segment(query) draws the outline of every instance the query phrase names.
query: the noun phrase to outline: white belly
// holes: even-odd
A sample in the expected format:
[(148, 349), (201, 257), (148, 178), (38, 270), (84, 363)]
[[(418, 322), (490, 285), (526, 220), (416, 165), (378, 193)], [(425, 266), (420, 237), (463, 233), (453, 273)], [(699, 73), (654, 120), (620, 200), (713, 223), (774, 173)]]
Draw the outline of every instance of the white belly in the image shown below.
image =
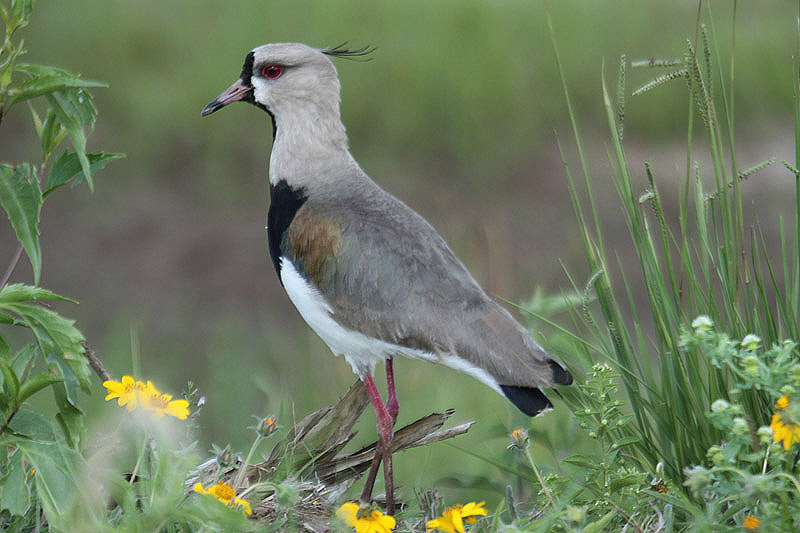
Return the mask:
[(430, 352), (405, 347), (370, 337), (342, 326), (333, 319), (333, 311), (320, 292), (303, 278), (288, 259), (281, 257), (280, 277), (285, 290), (303, 318), (328, 346), (336, 356), (343, 355), (355, 372), (362, 377), (372, 374), (377, 362), (397, 355), (432, 362), (436, 362), (471, 375), (501, 393), (497, 382), (488, 372), (471, 364), (456, 355), (446, 355), (438, 356)]

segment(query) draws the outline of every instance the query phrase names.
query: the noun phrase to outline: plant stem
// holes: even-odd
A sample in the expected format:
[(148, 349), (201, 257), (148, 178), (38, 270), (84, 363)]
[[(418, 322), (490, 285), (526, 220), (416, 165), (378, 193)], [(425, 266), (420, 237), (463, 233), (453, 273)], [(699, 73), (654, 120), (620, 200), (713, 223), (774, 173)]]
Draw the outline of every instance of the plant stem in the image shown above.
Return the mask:
[(0, 282), (0, 291), (5, 286), (12, 274), (21, 257), (23, 249), (23, 244), (20, 242), (15, 253)]
[(557, 507), (556, 506), (553, 497), (550, 491), (546, 485), (537, 467), (532, 458), (529, 447), (525, 447), (525, 453), (527, 458), (532, 468), (550, 503), (553, 508)]
[(14, 409), (9, 415), (1, 428), (0, 426), (0, 436), (6, 430), (10, 422), (17, 413), (21, 405), (17, 405)]
[(148, 437), (144, 439), (144, 442), (129, 480), (129, 484), (132, 485), (137, 475), (143, 459), (148, 446), (150, 440), (148, 435)]
[(245, 460), (241, 466), (238, 472), (233, 485), (234, 490), (238, 490), (247, 468), (258, 445), (263, 437), (258, 433), (247, 455)]

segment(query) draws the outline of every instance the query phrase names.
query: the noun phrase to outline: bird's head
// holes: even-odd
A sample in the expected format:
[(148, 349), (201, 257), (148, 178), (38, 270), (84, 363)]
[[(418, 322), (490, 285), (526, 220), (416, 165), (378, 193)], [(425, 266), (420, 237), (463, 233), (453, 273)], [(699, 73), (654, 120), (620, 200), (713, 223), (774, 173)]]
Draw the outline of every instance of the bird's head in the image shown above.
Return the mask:
[(255, 105), (267, 111), (274, 116), (286, 110), (324, 103), (335, 105), (338, 111), (339, 92), (340, 88), (336, 69), (330, 59), (331, 56), (355, 58), (371, 53), (371, 49), (348, 50), (340, 46), (327, 49), (319, 49), (298, 43), (276, 43), (259, 46), (246, 55), (240, 78), (203, 109), (202, 116), (208, 115), (235, 101), (244, 101)]

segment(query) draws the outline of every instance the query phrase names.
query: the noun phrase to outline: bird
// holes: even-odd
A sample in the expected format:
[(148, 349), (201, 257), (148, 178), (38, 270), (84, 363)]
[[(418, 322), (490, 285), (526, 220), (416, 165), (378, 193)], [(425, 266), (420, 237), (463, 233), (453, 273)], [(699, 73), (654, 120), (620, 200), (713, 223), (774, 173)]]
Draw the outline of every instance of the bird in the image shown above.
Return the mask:
[[(379, 464), (383, 461), (387, 515), (393, 512), (392, 436), (399, 409), (392, 362), (398, 356), (441, 364), (474, 377), (505, 397), (525, 414), (532, 417), (554, 406), (541, 389), (573, 383), (572, 373), (542, 348), (502, 305), (487, 295), (433, 226), (398, 198), (383, 189), (364, 172), (350, 152), (346, 130), (340, 116), (340, 82), (333, 58), (360, 59), (374, 50), (367, 48), (349, 49), (344, 45), (319, 49), (302, 43), (275, 43), (259, 46), (246, 54), (239, 79), (201, 110), (204, 117), (236, 101), (246, 102), (268, 113), (274, 130), (268, 170), (270, 199), (267, 218), (268, 249), (281, 285), (305, 321), (337, 356), (341, 354), (364, 384), (377, 418), (378, 446), (360, 501), (368, 505)], [(372, 376), (377, 364), (384, 361), (388, 392), (384, 402)]]

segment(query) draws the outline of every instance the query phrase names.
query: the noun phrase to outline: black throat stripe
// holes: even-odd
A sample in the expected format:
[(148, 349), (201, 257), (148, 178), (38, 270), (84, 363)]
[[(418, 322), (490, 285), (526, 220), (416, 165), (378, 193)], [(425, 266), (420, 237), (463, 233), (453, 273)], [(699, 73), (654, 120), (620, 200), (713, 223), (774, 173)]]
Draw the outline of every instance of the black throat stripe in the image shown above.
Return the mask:
[(271, 199), (267, 221), (268, 225), (267, 230), (270, 255), (275, 269), (280, 279), (280, 257), (286, 253), (281, 249), (285, 247), (286, 233), (297, 212), (307, 200), (304, 188), (295, 189), (288, 185), (284, 179), (274, 185), (270, 183), (270, 195)]

